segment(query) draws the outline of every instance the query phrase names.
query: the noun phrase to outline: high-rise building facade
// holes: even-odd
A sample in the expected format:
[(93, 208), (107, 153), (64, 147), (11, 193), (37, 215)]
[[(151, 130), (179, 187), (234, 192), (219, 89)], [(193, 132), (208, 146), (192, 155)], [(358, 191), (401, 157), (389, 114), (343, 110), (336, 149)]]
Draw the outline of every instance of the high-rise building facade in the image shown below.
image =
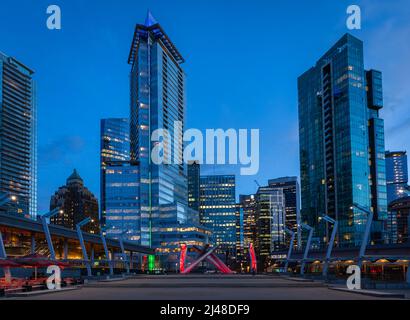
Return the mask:
[(256, 203), (256, 241), (255, 248), (259, 262), (259, 267), (263, 267), (267, 261), (272, 252), (285, 249), (286, 247), (286, 237), (285, 228), (286, 224), (285, 199), (283, 189), (268, 186), (266, 187), (260, 187), (257, 192), (255, 197)]
[(347, 33), (311, 68), (298, 78), (300, 156), (301, 176), (302, 221), (315, 228), (315, 233), (320, 245), (325, 245), (329, 238), (329, 226), (321, 221), (320, 217), (326, 214), (339, 221), (337, 246), (360, 246), (368, 214), (352, 206), (356, 204), (375, 212), (375, 221), (372, 231), (373, 242), (383, 241), (383, 223), (387, 218), (387, 202), (385, 189), (384, 152), (383, 122), (379, 117), (378, 112), (382, 105), (381, 73), (374, 71), (366, 72), (364, 68), (363, 42)]
[(400, 198), (405, 197), (410, 191), (408, 184), (408, 162), (407, 153), (404, 151), (398, 151), (394, 152), (386, 151), (386, 161), (387, 183), (387, 193), (388, 203)]
[[(157, 249), (159, 261), (162, 265), (171, 265), (174, 269), (180, 243), (196, 241), (204, 243), (203, 239), (207, 238), (204, 233), (200, 238), (197, 232), (184, 232), (197, 226), (191, 224), (190, 211), (188, 205), (188, 191), (186, 165), (183, 160), (183, 133), (185, 122), (186, 103), (185, 90), (185, 74), (182, 68), (183, 58), (176, 47), (156, 20), (148, 13), (145, 24), (136, 26), (129, 56), (131, 92), (130, 121), (130, 153), (131, 161), (139, 162), (140, 185), (140, 205), (141, 245), (149, 246)], [(152, 134), (161, 130), (168, 139), (151, 140)], [(155, 150), (159, 151), (155, 156), (164, 158), (164, 164), (157, 164), (150, 155)], [(162, 143), (161, 151), (157, 149)]]
[(198, 212), (199, 212), (200, 194), (200, 165), (198, 161), (193, 161), (188, 163), (188, 170), (187, 168), (188, 176), (188, 204), (189, 208), (190, 208)]
[(110, 118), (108, 119), (102, 119), (100, 123), (100, 164), (101, 168), (100, 183), (100, 218), (103, 228), (105, 228), (106, 198), (105, 193), (107, 189), (106, 184), (106, 175), (107, 163), (130, 161), (130, 155), (129, 120), (126, 118)]
[(381, 71), (371, 70), (365, 72), (366, 78), (366, 82), (368, 121), (369, 147), (369, 154), (370, 174), (369, 179), (371, 194), (371, 209), (374, 213), (376, 218), (375, 222), (372, 227), (372, 238), (373, 242), (381, 243), (388, 242), (389, 235), (386, 227), (386, 223), (388, 216), (387, 195), (386, 176), (385, 145), (384, 124), (384, 120), (380, 118), (379, 112), (383, 107), (383, 96), (382, 75)]
[(51, 198), (50, 203), (50, 211), (59, 208), (59, 213), (50, 219), (50, 223), (62, 226), (70, 229), (75, 230), (77, 224), (87, 218), (92, 220), (82, 228), (84, 231), (95, 234), (98, 234), (100, 230), (98, 204), (98, 200), (84, 184), (84, 181), (75, 169), (74, 172), (69, 176), (65, 185), (59, 188)]
[(391, 243), (397, 243), (401, 244), (410, 242), (409, 232), (410, 220), (410, 197), (402, 197), (393, 201), (389, 205), (389, 211), (393, 220), (389, 221), (391, 232), (391, 239), (392, 239)]
[[(173, 131), (175, 121), (184, 122), (185, 108), (185, 74), (180, 65), (185, 61), (162, 28), (149, 13), (144, 25), (137, 25), (135, 31), (128, 62), (131, 66), (131, 110), (130, 119), (131, 159), (140, 162), (141, 221), (143, 229), (149, 229), (149, 238), (142, 238), (142, 245), (161, 246), (159, 239), (156, 235), (161, 227), (167, 224), (185, 223), (187, 211), (187, 190), (186, 175), (183, 165), (155, 165), (151, 160), (151, 152), (155, 144), (151, 140), (152, 132), (158, 129), (167, 129), (175, 140), (180, 141), (182, 147), (182, 133)], [(182, 160), (182, 149), (172, 150), (172, 145), (165, 145), (164, 152), (173, 159)]]
[(240, 262), (244, 260), (244, 252), (245, 254), (244, 245), (244, 220), (243, 222), (244, 215), (244, 211), (242, 206), (239, 202), (237, 205), (236, 203), (236, 255), (235, 257), (237, 262)]
[(139, 190), (139, 167), (138, 163), (133, 163), (129, 161), (114, 161), (105, 163), (105, 167), (103, 172), (105, 181), (103, 193), (105, 198), (100, 200), (105, 203), (104, 218), (104, 230), (107, 236), (111, 238), (121, 238), (140, 243), (141, 237)]
[(239, 206), (242, 211), (243, 228), (243, 246), (242, 261), (250, 261), (249, 252), (249, 247), (251, 243), (254, 247), (255, 246), (257, 238), (256, 221), (257, 223), (257, 208), (255, 195), (239, 195)]
[(234, 175), (208, 175), (200, 177), (200, 221), (202, 225), (212, 231), (212, 242), (220, 247), (218, 251), (219, 254), (228, 256), (233, 259), (236, 255), (236, 184)]
[(269, 187), (283, 190), (284, 199), (285, 221), (285, 226), (297, 234), (294, 245), (300, 247), (301, 243), (301, 233), (299, 232), (300, 228), (298, 227), (301, 223), (300, 208), (300, 189), (297, 177), (284, 177), (280, 178), (274, 179), (269, 180)]
[(10, 212), (35, 217), (37, 214), (37, 126), (36, 85), (33, 79), (34, 71), (15, 59), (0, 53), (0, 174), (0, 192), (7, 194), (14, 200), (6, 210)]

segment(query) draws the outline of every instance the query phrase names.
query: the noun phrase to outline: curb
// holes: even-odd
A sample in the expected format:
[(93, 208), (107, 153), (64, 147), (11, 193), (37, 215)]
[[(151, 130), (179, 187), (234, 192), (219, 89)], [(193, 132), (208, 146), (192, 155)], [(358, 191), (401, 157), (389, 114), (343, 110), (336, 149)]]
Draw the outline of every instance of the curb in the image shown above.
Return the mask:
[(25, 292), (13, 293), (6, 296), (7, 298), (12, 297), (10, 298), (27, 297), (38, 296), (43, 295), (56, 293), (70, 291), (81, 289), (81, 287), (72, 287), (68, 288), (63, 288), (60, 290), (45, 290), (37, 291)]
[(394, 298), (405, 299), (406, 295), (401, 293), (381, 292), (377, 291), (365, 290), (350, 290), (346, 288), (336, 287), (329, 286), (328, 289), (333, 290), (346, 292), (356, 294), (366, 295), (368, 296), (386, 298)]

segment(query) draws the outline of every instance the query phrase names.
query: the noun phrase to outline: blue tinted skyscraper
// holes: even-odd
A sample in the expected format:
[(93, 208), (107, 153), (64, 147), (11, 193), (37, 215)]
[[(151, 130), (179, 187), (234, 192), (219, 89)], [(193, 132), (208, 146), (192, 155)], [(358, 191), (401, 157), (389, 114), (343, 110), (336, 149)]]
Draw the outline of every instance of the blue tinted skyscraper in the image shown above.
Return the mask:
[(301, 224), (300, 209), (300, 190), (299, 183), (297, 177), (280, 177), (282, 178), (273, 179), (269, 180), (269, 187), (284, 191), (283, 192), (284, 199), (285, 221), (285, 226), (294, 231), (297, 235), (295, 245), (301, 246), (301, 235), (297, 226)]
[(234, 175), (210, 175), (208, 176), (201, 176), (200, 181), (200, 223), (212, 231), (212, 242), (220, 247), (219, 254), (227, 254), (235, 258), (236, 250), (236, 198), (235, 193), (236, 187)]
[(129, 132), (130, 128), (129, 120), (126, 118), (111, 118), (107, 119), (101, 119), (101, 139), (100, 144), (101, 148), (101, 163), (103, 164), (110, 161), (128, 161), (130, 158), (130, 136)]
[(257, 192), (255, 197), (256, 201), (256, 234), (257, 234), (255, 247), (260, 265), (263, 266), (267, 259), (273, 251), (285, 249), (286, 243), (286, 236), (285, 231), (286, 221), (285, 200), (283, 188), (278, 188), (274, 186), (268, 186), (266, 187), (260, 187)]
[(363, 42), (347, 33), (311, 68), (298, 78), (300, 155), (301, 176), (302, 216), (303, 221), (316, 228), (316, 236), (320, 244), (326, 243), (330, 233), (325, 223), (321, 223), (319, 218), (325, 214), (339, 220), (338, 246), (358, 246), (361, 242), (367, 217), (365, 213), (351, 207), (355, 203), (374, 211), (375, 217), (372, 239), (376, 241), (383, 241), (382, 223), (387, 217), (387, 204), (385, 187), (384, 150), (384, 140), (383, 123), (377, 114), (382, 105), (381, 73), (374, 71), (366, 72), (364, 68)]
[(106, 169), (108, 164), (112, 162), (121, 162), (128, 161), (130, 157), (129, 119), (124, 118), (101, 119), (100, 150), (101, 178), (100, 185), (100, 203), (101, 207), (100, 212), (100, 217), (102, 225), (105, 226), (106, 198)]
[[(186, 107), (185, 90), (185, 73), (181, 66), (184, 60), (174, 44), (149, 12), (144, 25), (138, 24), (135, 29), (128, 62), (131, 67), (130, 77), (131, 85), (130, 126), (131, 154), (131, 161), (138, 161), (140, 169), (140, 184), (141, 244), (157, 248), (157, 252), (162, 255), (161, 260), (175, 267), (174, 261), (170, 262), (170, 255), (178, 252), (180, 243), (185, 242), (196, 241), (197, 233), (190, 230), (188, 212), (188, 200), (186, 167), (183, 163), (183, 133)], [(151, 142), (151, 134), (158, 129), (167, 130), (172, 138), (172, 143), (163, 142), (165, 158), (172, 160), (172, 164), (158, 165), (152, 162), (151, 152), (158, 142)], [(181, 125), (174, 130), (176, 122)], [(204, 241), (205, 237), (197, 241)]]
[(22, 63), (13, 58), (0, 53), (0, 192), (8, 194), (15, 199), (15, 203), (11, 204), (10, 211), (20, 214), (30, 215), (34, 218), (37, 214), (37, 140), (36, 107), (36, 86), (33, 77), (34, 72)]
[(407, 193), (409, 193), (408, 182), (408, 162), (407, 155), (405, 151), (401, 151), (393, 152), (388, 151), (386, 154), (387, 185), (388, 202), (391, 202), (402, 197), (406, 196)]
[(375, 215), (376, 220), (373, 226), (373, 233), (372, 237), (373, 241), (381, 243), (387, 241), (388, 235), (385, 229), (385, 222), (388, 217), (386, 175), (385, 146), (384, 120), (380, 118), (379, 113), (383, 106), (383, 96), (382, 73), (375, 70), (366, 71), (366, 83), (368, 114), (369, 151), (370, 177), (371, 203), (371, 208)]
[(108, 237), (119, 238), (122, 233), (127, 232), (123, 238), (132, 241), (136, 241), (139, 245), (141, 238), (141, 234), (139, 196), (139, 167), (137, 163), (131, 163), (128, 161), (119, 161), (115, 162), (107, 162), (104, 171), (105, 182), (104, 185), (104, 202), (105, 206), (104, 217), (104, 228)]

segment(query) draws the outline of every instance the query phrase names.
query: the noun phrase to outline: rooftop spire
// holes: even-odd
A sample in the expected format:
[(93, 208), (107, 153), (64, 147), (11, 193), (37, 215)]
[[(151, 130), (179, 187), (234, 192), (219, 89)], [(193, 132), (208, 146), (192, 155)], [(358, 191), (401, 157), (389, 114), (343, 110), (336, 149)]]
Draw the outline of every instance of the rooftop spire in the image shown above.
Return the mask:
[(149, 27), (158, 23), (154, 17), (153, 16), (150, 10), (148, 10), (147, 15), (145, 22), (145, 26), (148, 27)]
[(67, 180), (67, 184), (76, 183), (81, 183), (82, 185), (83, 181), (82, 178), (81, 178), (76, 169), (74, 169), (73, 173), (69, 176)]

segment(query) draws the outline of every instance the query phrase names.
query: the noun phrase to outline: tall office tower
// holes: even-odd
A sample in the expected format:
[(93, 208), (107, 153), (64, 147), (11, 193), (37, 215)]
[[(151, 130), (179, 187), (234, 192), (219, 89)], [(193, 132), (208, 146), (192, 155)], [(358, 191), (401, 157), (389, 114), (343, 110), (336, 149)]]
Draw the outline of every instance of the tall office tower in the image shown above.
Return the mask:
[(255, 248), (258, 258), (260, 268), (264, 267), (271, 253), (275, 251), (282, 250), (286, 247), (286, 239), (285, 228), (286, 224), (285, 205), (285, 199), (283, 191), (284, 190), (269, 186), (265, 187), (260, 187), (257, 192), (255, 197), (256, 203), (256, 235), (257, 233)]
[(34, 72), (22, 63), (13, 58), (0, 53), (0, 193), (8, 194), (12, 198), (14, 203), (12, 203), (5, 209), (11, 213), (15, 213), (35, 217), (37, 214), (37, 128), (36, 85), (33, 79)]
[[(269, 187), (273, 188), (282, 189), (284, 196), (284, 202), (286, 226), (290, 229), (297, 234), (294, 245), (301, 246), (301, 234), (298, 227), (301, 223), (300, 208), (300, 189), (297, 177), (283, 177), (281, 178), (273, 179), (269, 180)], [(290, 243), (290, 237), (289, 240)]]
[(245, 262), (250, 261), (249, 252), (249, 245), (251, 244), (255, 247), (257, 235), (256, 226), (256, 218), (257, 220), (256, 213), (257, 215), (256, 208), (257, 210), (255, 195), (239, 195), (239, 203), (240, 207), (243, 212), (243, 249), (242, 260)]
[(100, 165), (101, 169), (100, 180), (100, 219), (103, 229), (105, 229), (106, 199), (105, 191), (107, 190), (106, 183), (106, 175), (107, 163), (112, 162), (119, 162), (128, 161), (130, 158), (129, 120), (125, 118), (111, 118), (109, 119), (102, 119), (100, 125)]
[(369, 149), (369, 154), (370, 174), (369, 179), (371, 194), (371, 208), (375, 215), (377, 220), (372, 227), (372, 241), (379, 243), (388, 242), (388, 233), (385, 225), (388, 215), (386, 177), (385, 145), (384, 124), (384, 120), (379, 117), (379, 113), (383, 106), (383, 96), (382, 73), (375, 70), (366, 71), (366, 87), (367, 95), (368, 117)]
[(244, 226), (243, 221), (244, 213), (242, 205), (240, 203), (236, 204), (236, 212), (235, 210), (236, 218), (236, 262), (240, 262), (239, 263), (243, 261), (244, 247), (244, 239), (243, 228)]
[[(372, 235), (372, 241), (380, 241), (382, 224), (387, 217), (386, 210), (386, 202), (383, 186), (385, 175), (383, 171), (384, 158), (379, 155), (384, 148), (383, 137), (383, 126), (377, 114), (381, 106), (381, 80), (380, 73), (371, 71), (367, 74), (364, 69), (363, 42), (347, 33), (311, 68), (298, 78), (300, 156), (301, 176), (302, 220), (314, 228), (319, 245), (325, 245), (329, 238), (331, 225), (321, 221), (320, 217), (326, 214), (339, 221), (337, 246), (357, 246), (361, 244), (368, 215), (352, 205), (357, 204), (375, 213)], [(375, 195), (375, 190), (380, 190), (380, 195)], [(372, 136), (369, 140), (369, 132)]]
[(226, 255), (227, 260), (236, 256), (236, 199), (235, 195), (236, 185), (234, 175), (208, 175), (206, 176), (201, 176), (200, 181), (201, 194), (200, 199), (200, 220), (201, 224), (212, 231), (212, 242), (221, 248), (217, 251), (221, 255)]
[(50, 219), (50, 223), (58, 225), (75, 230), (77, 224), (87, 218), (91, 219), (90, 223), (83, 227), (84, 231), (95, 234), (99, 233), (100, 229), (98, 214), (98, 199), (84, 186), (84, 182), (75, 169), (72, 174), (68, 178), (65, 185), (59, 188), (51, 198), (50, 203), (50, 211), (59, 208), (60, 210), (59, 214), (51, 218)]
[[(131, 91), (130, 124), (131, 160), (139, 162), (140, 174), (141, 244), (157, 248), (159, 263), (175, 264), (172, 259), (176, 259), (178, 244), (184, 241), (182, 233), (172, 232), (168, 235), (164, 234), (164, 230), (178, 230), (189, 223), (186, 167), (183, 162), (183, 133), (186, 107), (185, 88), (185, 73), (181, 66), (184, 60), (173, 43), (149, 12), (145, 24), (136, 26), (129, 56)], [(163, 156), (165, 164), (158, 165), (156, 161), (152, 161), (151, 152), (159, 149), (158, 157)], [(151, 140), (152, 135), (158, 129), (162, 129), (166, 139)], [(185, 238), (186, 241), (195, 241), (195, 236), (192, 240)], [(151, 259), (150, 266), (154, 265)]]
[(389, 219), (391, 236), (392, 240), (391, 243), (397, 243), (401, 244), (410, 242), (409, 232), (410, 220), (410, 197), (402, 197), (393, 201), (389, 205), (389, 211), (391, 214), (392, 220)]
[(200, 189), (200, 165), (198, 161), (193, 161), (188, 163), (188, 203), (189, 208), (190, 208), (198, 212), (199, 212)]
[(200, 199), (200, 166), (199, 161), (189, 161), (188, 164), (187, 174), (188, 182), (188, 222), (194, 224), (199, 225), (200, 223), (199, 211)]
[(130, 241), (136, 241), (139, 245), (141, 238), (140, 212), (139, 193), (139, 168), (138, 163), (133, 163), (129, 161), (113, 161), (111, 162), (106, 162), (103, 174), (105, 180), (103, 193), (105, 198), (100, 201), (105, 203), (104, 218), (104, 230), (107, 236), (111, 238), (115, 238), (119, 239), (121, 237)]
[(387, 193), (388, 203), (400, 198), (406, 196), (410, 191), (408, 187), (408, 161), (406, 151), (400, 151), (394, 152), (386, 151), (386, 160), (387, 182)]

